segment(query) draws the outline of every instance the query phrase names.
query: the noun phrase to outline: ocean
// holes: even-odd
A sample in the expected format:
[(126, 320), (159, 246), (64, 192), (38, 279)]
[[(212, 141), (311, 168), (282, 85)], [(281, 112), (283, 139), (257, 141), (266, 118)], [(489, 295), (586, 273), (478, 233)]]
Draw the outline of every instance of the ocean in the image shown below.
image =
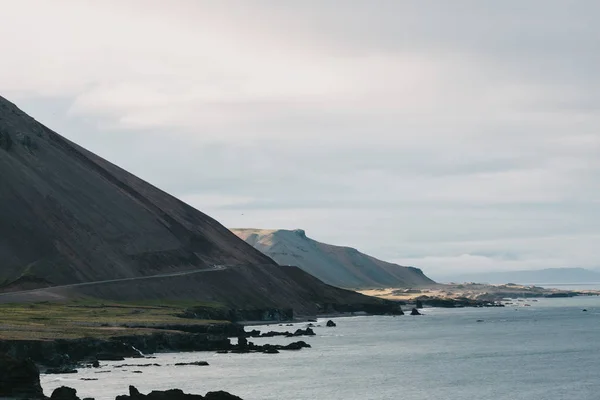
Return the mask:
[[(81, 369), (76, 375), (42, 375), (42, 385), (48, 396), (55, 387), (64, 385), (76, 388), (80, 397), (94, 397), (98, 400), (114, 399), (117, 394), (126, 394), (131, 383), (144, 393), (178, 387), (189, 393), (204, 394), (208, 391), (226, 390), (246, 400), (383, 399), (419, 400), (432, 399), (525, 400), (600, 399), (600, 297), (576, 297), (578, 298), (526, 300), (504, 308), (425, 309), (422, 316), (368, 316), (336, 318), (337, 328), (325, 328), (325, 320), (319, 320), (315, 337), (299, 338), (311, 344), (313, 348), (274, 354), (216, 354), (211, 352), (158, 354), (155, 359), (131, 359), (124, 362), (103, 362), (100, 369)], [(249, 339), (257, 343), (285, 344), (297, 339), (277, 338)], [(290, 330), (305, 326), (304, 322), (293, 327), (272, 325), (255, 327), (262, 330)], [(177, 362), (201, 361), (209, 361), (209, 366), (172, 366)], [(124, 364), (159, 363), (161, 367), (115, 367)]]

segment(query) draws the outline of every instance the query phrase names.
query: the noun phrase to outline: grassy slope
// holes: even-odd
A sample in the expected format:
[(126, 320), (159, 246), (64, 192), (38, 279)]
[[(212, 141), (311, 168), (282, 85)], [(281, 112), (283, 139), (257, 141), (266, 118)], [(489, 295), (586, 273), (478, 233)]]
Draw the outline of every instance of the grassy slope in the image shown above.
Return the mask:
[[(186, 319), (175, 316), (187, 308), (196, 306), (213, 307), (220, 307), (215, 304), (182, 301), (172, 302), (159, 302), (112, 303), (93, 300), (62, 303), (4, 304), (0, 304), (0, 340), (39, 340), (72, 339), (86, 337), (95, 337), (99, 338), (138, 334), (150, 334), (158, 331), (152, 327), (161, 324), (183, 324), (187, 325), (212, 323), (224, 321)], [(133, 329), (129, 326), (138, 326)]]

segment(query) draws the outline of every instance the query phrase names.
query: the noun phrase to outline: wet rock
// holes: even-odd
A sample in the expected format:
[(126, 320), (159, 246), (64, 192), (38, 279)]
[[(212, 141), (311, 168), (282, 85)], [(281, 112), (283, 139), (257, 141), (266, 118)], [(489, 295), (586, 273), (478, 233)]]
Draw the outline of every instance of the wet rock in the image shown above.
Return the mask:
[(206, 400), (243, 400), (239, 397), (231, 394), (227, 392), (222, 391), (218, 391), (216, 392), (208, 392), (205, 397)]
[(208, 362), (204, 361), (194, 361), (196, 362), (182, 363), (176, 363), (175, 366), (208, 366), (209, 364)]
[(421, 309), (423, 308), (423, 304), (422, 300), (419, 300), (419, 298), (416, 302), (416, 307), (417, 309)]
[(246, 336), (249, 337), (259, 337), (261, 335), (261, 331), (255, 329), (251, 331), (246, 333)]
[(45, 398), (40, 384), (39, 375), (39, 370), (32, 360), (28, 359), (16, 359), (10, 356), (4, 354), (0, 354), (0, 397), (6, 397), (20, 399), (28, 398), (29, 399), (40, 399)]
[(63, 386), (54, 390), (50, 398), (52, 400), (81, 400), (76, 396), (77, 392), (75, 389), (68, 387)]
[(297, 329), (293, 334), (293, 336), (314, 336), (316, 335), (314, 331), (309, 327), (304, 330), (300, 329)]
[(326, 324), (327, 327), (335, 327), (337, 326), (336, 323), (331, 320), (328, 320)]
[(285, 346), (281, 346), (281, 349), (286, 350), (299, 350), (303, 348), (310, 348), (311, 346), (305, 342), (303, 341), (297, 341), (299, 342), (294, 342), (289, 344)]
[(413, 308), (411, 311), (411, 314), (409, 315), (422, 315), (417, 308)]

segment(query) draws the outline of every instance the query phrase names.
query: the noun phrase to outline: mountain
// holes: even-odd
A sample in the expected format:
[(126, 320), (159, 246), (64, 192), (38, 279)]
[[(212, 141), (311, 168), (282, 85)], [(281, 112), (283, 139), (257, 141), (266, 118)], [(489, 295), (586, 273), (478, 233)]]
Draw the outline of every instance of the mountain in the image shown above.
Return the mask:
[[(52, 286), (77, 285), (66, 288), (48, 289), (46, 293), (50, 298), (81, 295), (113, 299), (179, 298), (208, 300), (238, 306), (291, 306), (308, 311), (315, 309), (315, 304), (328, 302), (351, 303), (373, 303), (373, 299), (326, 285), (296, 268), (281, 269), (275, 262), (241, 240), (212, 218), (68, 140), (37, 122), (4, 98), (0, 97), (0, 292)], [(206, 268), (208, 272), (189, 275), (175, 275), (179, 272)], [(169, 274), (162, 278), (142, 280), (138, 278)], [(77, 284), (99, 281), (114, 281), (82, 286)]]
[(512, 271), (506, 271), (482, 273), (451, 275), (439, 279), (440, 281), (449, 282), (473, 282), (497, 284), (509, 283), (526, 284), (564, 284), (587, 283), (595, 283), (600, 282), (600, 273), (598, 272), (581, 268), (549, 268), (551, 269)]
[(276, 261), (281, 265), (295, 265), (326, 283), (336, 286), (348, 288), (414, 287), (427, 285), (436, 283), (430, 279), (418, 268), (401, 266), (376, 259), (360, 252), (353, 248), (330, 245), (308, 238), (304, 230), (270, 230), (248, 229), (232, 229), (234, 233), (251, 245)]

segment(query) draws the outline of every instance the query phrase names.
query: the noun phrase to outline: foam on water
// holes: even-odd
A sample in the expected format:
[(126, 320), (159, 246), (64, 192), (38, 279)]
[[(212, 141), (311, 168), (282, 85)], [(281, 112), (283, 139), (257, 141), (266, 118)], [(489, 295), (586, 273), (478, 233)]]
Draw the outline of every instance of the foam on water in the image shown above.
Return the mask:
[[(102, 363), (101, 369), (81, 369), (77, 375), (42, 375), (42, 383), (47, 395), (56, 387), (64, 385), (75, 387), (81, 397), (94, 397), (99, 400), (114, 399), (116, 395), (126, 393), (129, 385), (134, 384), (143, 392), (173, 388), (180, 388), (187, 392), (203, 394), (212, 390), (226, 390), (247, 400), (370, 399), (494, 399), (596, 399), (600, 389), (597, 373), (600, 369), (600, 297), (582, 297), (567, 299), (541, 299), (527, 307), (520, 303), (513, 307), (480, 309), (426, 309), (423, 316), (337, 318), (337, 328), (315, 327), (318, 336), (306, 339), (314, 348), (294, 352), (290, 351), (277, 354), (233, 354), (193, 353), (159, 354), (156, 359), (146, 360), (141, 359)], [(276, 338), (250, 339), (256, 343), (284, 344), (298, 339)], [(177, 362), (188, 362), (206, 359), (211, 366), (172, 366)], [(116, 364), (159, 363), (162, 367), (135, 367), (115, 368)], [(305, 324), (292, 327), (256, 327), (265, 330), (292, 330)], [(97, 378), (97, 381), (83, 381), (79, 378)]]

